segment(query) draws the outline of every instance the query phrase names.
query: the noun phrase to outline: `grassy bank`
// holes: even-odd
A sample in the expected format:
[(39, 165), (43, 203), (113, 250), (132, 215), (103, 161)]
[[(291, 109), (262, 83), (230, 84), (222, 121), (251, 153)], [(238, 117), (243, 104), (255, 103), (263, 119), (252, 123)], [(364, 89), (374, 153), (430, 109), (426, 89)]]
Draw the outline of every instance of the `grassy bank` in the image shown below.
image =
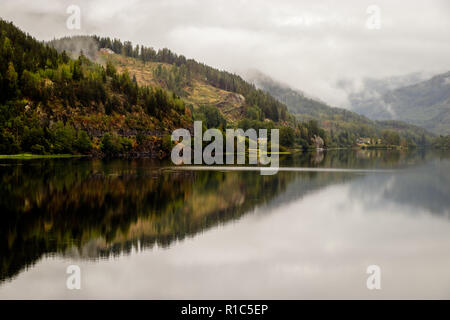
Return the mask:
[(4, 155), (0, 155), (0, 159), (35, 159), (56, 158), (68, 158), (81, 157), (85, 157), (82, 155), (62, 154), (42, 155), (26, 153), (22, 153), (24, 154)]

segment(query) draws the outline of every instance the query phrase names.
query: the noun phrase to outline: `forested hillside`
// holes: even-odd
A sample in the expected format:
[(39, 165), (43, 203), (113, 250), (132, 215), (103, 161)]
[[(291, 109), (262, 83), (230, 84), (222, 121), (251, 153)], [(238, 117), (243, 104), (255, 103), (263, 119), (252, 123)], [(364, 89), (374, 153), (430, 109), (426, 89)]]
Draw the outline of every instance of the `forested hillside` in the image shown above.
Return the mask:
[(357, 112), (363, 114), (372, 119), (379, 120), (400, 120), (420, 126), (437, 134), (450, 134), (450, 72), (437, 75), (427, 80), (389, 90), (378, 91), (374, 90), (368, 93), (364, 90), (360, 92), (355, 93), (350, 96), (351, 107)]
[(106, 67), (92, 62), (83, 55), (76, 59), (71, 59), (65, 52), (59, 53), (53, 48), (38, 41), (16, 28), (13, 24), (0, 20), (0, 154), (9, 154), (22, 152), (43, 153), (90, 153), (115, 154), (134, 152), (153, 153), (164, 150), (164, 136), (177, 127), (188, 127), (192, 121), (191, 113), (182, 100), (172, 93), (157, 87), (140, 86), (125, 72), (119, 74), (112, 66)]

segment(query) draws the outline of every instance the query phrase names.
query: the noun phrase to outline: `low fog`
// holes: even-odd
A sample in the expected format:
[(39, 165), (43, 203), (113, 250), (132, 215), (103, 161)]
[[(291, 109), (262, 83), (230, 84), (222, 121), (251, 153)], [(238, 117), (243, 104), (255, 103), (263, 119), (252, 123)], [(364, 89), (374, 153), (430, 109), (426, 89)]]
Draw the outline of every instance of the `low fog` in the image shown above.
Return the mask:
[[(421, 1), (379, 0), (375, 2), (356, 0), (347, 1), (245, 0), (163, 0), (155, 1), (133, 0), (121, 1), (117, 0), (77, 1), (44, 0), (38, 1), (2, 0), (0, 17), (12, 21), (25, 31), (39, 39), (47, 41), (64, 36), (97, 34), (103, 36), (115, 37), (156, 48), (168, 47), (175, 52), (219, 68), (245, 75), (247, 71), (256, 69), (294, 88), (335, 106), (348, 107), (348, 95), (365, 87), (369, 78), (375, 79), (415, 74), (422, 78), (450, 70), (450, 2), (443, 0)], [(69, 30), (65, 22), (70, 15), (66, 11), (71, 4), (81, 8), (81, 29)], [(380, 14), (378, 21), (373, 10), (367, 8), (374, 5)]]

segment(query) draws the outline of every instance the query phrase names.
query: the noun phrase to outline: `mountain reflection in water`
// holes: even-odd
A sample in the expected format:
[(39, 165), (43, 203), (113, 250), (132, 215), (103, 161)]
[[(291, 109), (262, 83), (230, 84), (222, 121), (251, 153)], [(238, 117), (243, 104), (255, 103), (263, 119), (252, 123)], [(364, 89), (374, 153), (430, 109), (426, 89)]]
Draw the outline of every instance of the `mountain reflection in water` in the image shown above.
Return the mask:
[(346, 150), (285, 156), (281, 161), (281, 165), (287, 167), (359, 169), (382, 169), (399, 170), (395, 173), (359, 172), (280, 172), (276, 175), (264, 176), (257, 172), (237, 171), (216, 171), (166, 170), (167, 164), (146, 160), (119, 160), (107, 161), (80, 159), (13, 161), (3, 160), (0, 166), (0, 210), (2, 217), (0, 228), (0, 280), (11, 280), (27, 268), (31, 268), (42, 257), (59, 256), (71, 259), (101, 259), (130, 253), (133, 249), (150, 250), (154, 246), (170, 248), (171, 244), (239, 218), (260, 208), (265, 208), (261, 212), (270, 214), (272, 209), (297, 201), (306, 195), (331, 185), (348, 183), (353, 197), (368, 202), (370, 206), (381, 206), (389, 202), (423, 208), (435, 215), (447, 217), (450, 206), (450, 167), (447, 153), (383, 151), (350, 151)]

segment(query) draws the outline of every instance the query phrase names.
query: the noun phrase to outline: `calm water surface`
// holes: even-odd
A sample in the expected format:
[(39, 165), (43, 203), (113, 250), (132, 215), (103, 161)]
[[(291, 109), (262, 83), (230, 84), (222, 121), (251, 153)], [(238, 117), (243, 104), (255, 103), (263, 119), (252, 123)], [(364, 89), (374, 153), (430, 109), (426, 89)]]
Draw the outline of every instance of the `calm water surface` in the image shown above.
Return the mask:
[[(282, 171), (272, 176), (262, 176), (256, 171), (182, 170), (149, 160), (124, 160), (106, 161), (79, 159), (13, 161), (0, 159), (0, 299), (20, 298), (95, 299), (100, 298), (167, 299), (212, 298), (235, 299), (366, 298), (450, 298), (450, 154), (441, 152), (355, 151), (348, 150), (287, 156), (280, 162), (287, 168), (328, 168), (359, 169), (355, 171)], [(68, 290), (66, 268), (73, 263), (81, 267), (81, 290)], [(374, 264), (381, 267), (381, 290), (368, 290), (366, 268)]]

